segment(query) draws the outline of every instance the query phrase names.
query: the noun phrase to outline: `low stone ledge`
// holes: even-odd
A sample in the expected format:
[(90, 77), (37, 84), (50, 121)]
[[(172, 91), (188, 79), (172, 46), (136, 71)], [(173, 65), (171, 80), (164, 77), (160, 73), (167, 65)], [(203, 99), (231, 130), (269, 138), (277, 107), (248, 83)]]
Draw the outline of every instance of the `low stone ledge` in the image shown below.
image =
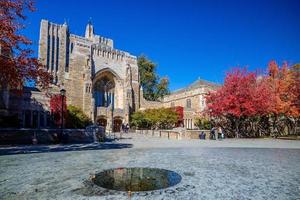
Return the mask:
[(37, 144), (53, 144), (58, 143), (63, 137), (63, 140), (67, 143), (89, 143), (94, 141), (93, 136), (87, 133), (86, 133), (84, 129), (64, 129), (63, 131), (60, 129), (0, 129), (0, 145), (15, 145), (22, 144), (20, 145)]
[(209, 139), (209, 136), (210, 130), (185, 130), (184, 134), (183, 132), (183, 137), (187, 139), (199, 139), (199, 134), (202, 132), (204, 132), (206, 136), (205, 135), (205, 139)]
[(139, 134), (149, 135), (150, 136), (167, 138), (172, 139), (199, 139), (199, 135), (202, 131), (203, 132), (206, 134), (206, 138), (204, 139), (209, 139), (209, 136), (210, 130), (136, 130), (135, 132)]

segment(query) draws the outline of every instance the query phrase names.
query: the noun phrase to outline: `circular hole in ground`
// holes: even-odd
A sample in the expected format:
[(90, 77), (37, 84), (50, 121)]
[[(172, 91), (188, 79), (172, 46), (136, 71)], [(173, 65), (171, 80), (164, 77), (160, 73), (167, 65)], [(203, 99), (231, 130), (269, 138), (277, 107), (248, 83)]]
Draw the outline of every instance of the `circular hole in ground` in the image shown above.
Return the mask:
[(182, 179), (180, 175), (176, 172), (164, 169), (154, 168), (118, 168), (106, 170), (96, 174), (95, 175), (92, 180), (95, 184), (103, 188), (121, 191), (144, 191), (157, 190), (173, 186), (179, 183)]

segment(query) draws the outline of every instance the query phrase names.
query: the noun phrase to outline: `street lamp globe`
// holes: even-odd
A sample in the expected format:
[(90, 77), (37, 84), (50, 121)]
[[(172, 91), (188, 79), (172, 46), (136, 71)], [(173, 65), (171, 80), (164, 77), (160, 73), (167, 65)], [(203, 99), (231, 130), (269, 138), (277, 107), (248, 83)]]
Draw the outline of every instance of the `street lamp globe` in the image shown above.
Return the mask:
[(66, 92), (66, 90), (62, 88), (60, 91), (61, 96), (65, 96)]

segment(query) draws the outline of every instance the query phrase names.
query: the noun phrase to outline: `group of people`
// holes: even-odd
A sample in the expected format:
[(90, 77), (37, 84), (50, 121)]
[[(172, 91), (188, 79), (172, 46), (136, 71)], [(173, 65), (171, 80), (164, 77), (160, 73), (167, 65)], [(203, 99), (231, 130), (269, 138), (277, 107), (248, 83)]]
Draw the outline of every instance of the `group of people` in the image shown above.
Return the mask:
[(128, 133), (129, 128), (129, 124), (128, 123), (126, 124), (122, 123), (121, 128), (123, 130), (120, 130), (124, 133)]
[(210, 139), (215, 140), (220, 139), (224, 139), (224, 134), (221, 127), (215, 128), (217, 127), (213, 127), (210, 132)]
[[(210, 132), (209, 137), (209, 139), (214, 140), (220, 139), (224, 139), (225, 138), (224, 133), (221, 127), (215, 128), (217, 127), (213, 127)], [(205, 134), (203, 130), (199, 135), (199, 139), (201, 139), (205, 140), (206, 138), (206, 132)]]

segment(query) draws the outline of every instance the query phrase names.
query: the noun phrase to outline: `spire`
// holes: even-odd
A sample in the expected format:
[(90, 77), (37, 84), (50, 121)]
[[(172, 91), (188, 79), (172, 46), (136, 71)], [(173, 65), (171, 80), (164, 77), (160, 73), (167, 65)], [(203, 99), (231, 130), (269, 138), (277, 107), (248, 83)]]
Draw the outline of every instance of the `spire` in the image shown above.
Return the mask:
[(88, 23), (86, 27), (85, 36), (85, 37), (89, 39), (93, 39), (94, 35), (94, 29), (92, 23), (92, 19), (90, 16)]

